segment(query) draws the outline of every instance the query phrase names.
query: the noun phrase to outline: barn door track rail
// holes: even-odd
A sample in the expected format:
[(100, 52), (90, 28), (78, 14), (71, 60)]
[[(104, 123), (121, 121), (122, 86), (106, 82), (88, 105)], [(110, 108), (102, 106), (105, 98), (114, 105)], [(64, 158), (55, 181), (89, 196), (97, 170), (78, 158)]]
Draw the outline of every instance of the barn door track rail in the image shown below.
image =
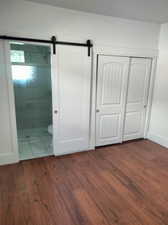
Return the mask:
[(91, 54), (91, 49), (93, 46), (93, 45), (90, 40), (87, 40), (86, 43), (67, 42), (61, 41), (57, 41), (56, 37), (54, 36), (52, 36), (50, 40), (37, 39), (21, 37), (17, 37), (2, 35), (0, 35), (0, 39), (4, 40), (19, 41), (32, 42), (45, 43), (52, 44), (53, 46), (53, 54), (56, 54), (56, 45), (67, 45), (76, 46), (87, 47), (88, 49), (88, 56), (92, 55)]

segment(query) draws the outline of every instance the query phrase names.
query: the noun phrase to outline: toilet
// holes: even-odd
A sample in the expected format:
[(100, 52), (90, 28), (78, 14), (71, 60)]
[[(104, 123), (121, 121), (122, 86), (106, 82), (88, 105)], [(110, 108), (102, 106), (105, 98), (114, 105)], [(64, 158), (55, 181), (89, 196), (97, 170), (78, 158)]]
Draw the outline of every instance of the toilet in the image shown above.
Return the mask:
[(48, 133), (51, 135), (53, 135), (53, 125), (52, 124), (48, 126)]

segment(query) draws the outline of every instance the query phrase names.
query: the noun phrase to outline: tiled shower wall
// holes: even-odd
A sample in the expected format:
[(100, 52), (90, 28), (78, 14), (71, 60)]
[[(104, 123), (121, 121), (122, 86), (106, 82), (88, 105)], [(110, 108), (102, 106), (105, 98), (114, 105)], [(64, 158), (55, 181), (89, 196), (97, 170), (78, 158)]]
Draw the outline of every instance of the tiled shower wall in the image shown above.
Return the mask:
[[(44, 127), (48, 127), (48, 125), (52, 123), (52, 106), (51, 83), (51, 75), (50, 56), (49, 47), (39, 46), (26, 45), (20, 46), (16, 45), (12, 45), (11, 49), (24, 49), (25, 55), (25, 61), (24, 65), (20, 63), (20, 66), (30, 66), (32, 73), (32, 79), (24, 81), (14, 80), (15, 103), (16, 107), (16, 112), (17, 128), (20, 129), (37, 128)], [(17, 62), (17, 66), (19, 65)]]

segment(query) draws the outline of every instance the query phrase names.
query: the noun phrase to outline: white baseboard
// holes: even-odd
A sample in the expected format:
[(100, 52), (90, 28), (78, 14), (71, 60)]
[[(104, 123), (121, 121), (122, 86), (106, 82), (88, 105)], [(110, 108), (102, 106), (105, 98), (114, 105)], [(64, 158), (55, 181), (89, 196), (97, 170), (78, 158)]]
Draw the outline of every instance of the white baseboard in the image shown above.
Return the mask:
[(147, 135), (147, 139), (148, 139), (161, 145), (167, 148), (168, 148), (168, 138), (158, 135), (152, 134), (153, 133), (148, 133)]
[(17, 154), (11, 153), (13, 154), (0, 154), (0, 165), (12, 164), (15, 163), (19, 162), (19, 159)]
[(66, 152), (57, 152), (53, 154), (56, 156), (60, 156), (67, 155), (71, 155), (71, 154), (83, 152), (95, 150), (95, 147), (94, 149), (92, 148), (90, 149), (89, 147), (88, 149), (78, 150), (66, 151), (68, 152), (64, 151)]

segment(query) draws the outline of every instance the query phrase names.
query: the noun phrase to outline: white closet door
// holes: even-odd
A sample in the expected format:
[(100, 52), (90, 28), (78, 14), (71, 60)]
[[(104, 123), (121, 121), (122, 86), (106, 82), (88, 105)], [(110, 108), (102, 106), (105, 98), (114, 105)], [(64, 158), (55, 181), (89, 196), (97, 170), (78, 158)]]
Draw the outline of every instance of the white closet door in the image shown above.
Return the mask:
[(124, 118), (124, 114), (126, 99), (127, 82), (128, 78), (129, 58), (127, 57), (102, 56), (99, 56), (98, 65), (98, 70), (97, 93), (97, 97), (96, 130), (96, 146), (109, 145), (107, 144), (122, 143), (123, 128)]
[[(56, 74), (54, 74), (53, 83), (53, 108), (54, 112), (53, 115), (54, 137), (54, 149), (55, 155), (69, 154), (70, 153), (86, 150), (88, 150), (89, 146), (89, 134), (90, 112), (90, 99), (91, 77), (91, 57), (88, 57), (88, 49), (84, 47), (66, 46), (58, 46), (57, 49), (56, 62), (57, 60), (56, 70)], [(55, 112), (56, 109), (59, 112)]]
[(145, 122), (146, 110), (148, 95), (149, 84), (151, 69), (151, 61), (150, 59), (138, 58), (131, 58), (130, 67), (129, 81), (128, 88), (127, 100), (126, 111), (125, 122), (124, 135), (123, 139), (126, 140), (124, 141), (138, 138), (143, 138), (144, 136), (144, 126)]

